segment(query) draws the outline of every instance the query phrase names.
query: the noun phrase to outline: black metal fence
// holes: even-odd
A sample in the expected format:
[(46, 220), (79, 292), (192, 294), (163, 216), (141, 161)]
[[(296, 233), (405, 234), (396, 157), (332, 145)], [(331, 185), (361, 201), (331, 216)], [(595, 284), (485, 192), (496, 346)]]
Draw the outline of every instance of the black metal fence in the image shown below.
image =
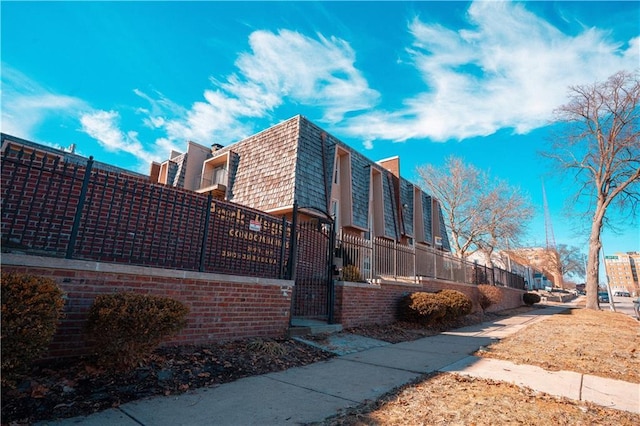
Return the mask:
[(283, 218), (181, 189), (152, 183), (140, 175), (123, 173), (95, 165), (92, 158), (71, 161), (58, 154), (9, 143), (2, 154), (1, 187), (1, 234), (3, 250), (20, 250), (42, 255), (187, 270), (263, 277), (296, 279), (296, 285), (301, 284), (296, 296), (296, 305), (302, 315), (318, 310), (330, 301), (332, 259), (330, 247), (337, 247), (335, 254), (342, 259), (342, 266), (355, 265), (363, 280), (387, 276), (414, 279), (420, 276), (473, 284), (492, 284), (524, 289), (524, 278), (499, 268), (487, 268), (454, 257), (447, 253), (420, 245), (411, 246), (379, 238), (369, 240), (343, 234), (337, 243), (333, 244), (333, 232), (327, 232), (326, 224), (317, 229), (303, 225), (292, 239), (293, 225)]
[(66, 159), (61, 155), (9, 143), (2, 154), (2, 210), (1, 231), (3, 250), (19, 250), (42, 255), (207, 272), (229, 273), (270, 278), (286, 278), (291, 225), (284, 219), (271, 216), (266, 213), (214, 199), (210, 196), (152, 183), (138, 175), (112, 171), (97, 167), (91, 157), (84, 164)]

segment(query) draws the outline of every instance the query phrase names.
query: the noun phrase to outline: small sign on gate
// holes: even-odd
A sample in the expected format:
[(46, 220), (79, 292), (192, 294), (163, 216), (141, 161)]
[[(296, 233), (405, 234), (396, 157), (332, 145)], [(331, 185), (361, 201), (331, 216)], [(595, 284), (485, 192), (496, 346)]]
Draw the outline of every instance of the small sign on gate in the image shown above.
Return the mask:
[(249, 226), (249, 230), (251, 231), (260, 232), (261, 230), (261, 222), (257, 220), (251, 220)]

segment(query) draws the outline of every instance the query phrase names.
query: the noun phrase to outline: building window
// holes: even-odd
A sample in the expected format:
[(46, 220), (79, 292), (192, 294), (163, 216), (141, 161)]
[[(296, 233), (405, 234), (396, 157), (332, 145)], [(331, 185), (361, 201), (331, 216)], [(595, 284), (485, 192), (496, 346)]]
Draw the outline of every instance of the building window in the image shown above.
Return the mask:
[(226, 171), (224, 166), (218, 166), (213, 169), (212, 176), (212, 184), (225, 184), (226, 186)]

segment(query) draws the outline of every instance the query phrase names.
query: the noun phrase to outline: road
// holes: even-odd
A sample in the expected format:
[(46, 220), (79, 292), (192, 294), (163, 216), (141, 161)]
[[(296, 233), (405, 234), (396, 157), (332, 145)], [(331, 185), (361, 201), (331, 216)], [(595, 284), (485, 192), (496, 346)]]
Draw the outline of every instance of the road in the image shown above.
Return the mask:
[[(634, 318), (635, 316), (633, 305), (633, 300), (636, 300), (632, 297), (622, 297), (614, 296), (613, 299), (616, 311), (622, 313), (626, 314)], [(602, 310), (609, 308), (609, 304), (601, 303), (600, 306)]]

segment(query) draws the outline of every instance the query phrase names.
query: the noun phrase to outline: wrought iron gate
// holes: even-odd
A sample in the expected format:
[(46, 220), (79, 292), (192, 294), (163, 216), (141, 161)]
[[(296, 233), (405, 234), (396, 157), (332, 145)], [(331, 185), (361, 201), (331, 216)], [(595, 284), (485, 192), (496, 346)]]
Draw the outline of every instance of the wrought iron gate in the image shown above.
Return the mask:
[(295, 267), (295, 273), (292, 278), (295, 282), (292, 305), (292, 316), (299, 318), (321, 319), (331, 323), (333, 319), (334, 285), (333, 278), (333, 260), (334, 234), (333, 222), (329, 220), (314, 219), (310, 221), (298, 223), (294, 218), (293, 227), (296, 231), (292, 237), (295, 254), (293, 260)]

